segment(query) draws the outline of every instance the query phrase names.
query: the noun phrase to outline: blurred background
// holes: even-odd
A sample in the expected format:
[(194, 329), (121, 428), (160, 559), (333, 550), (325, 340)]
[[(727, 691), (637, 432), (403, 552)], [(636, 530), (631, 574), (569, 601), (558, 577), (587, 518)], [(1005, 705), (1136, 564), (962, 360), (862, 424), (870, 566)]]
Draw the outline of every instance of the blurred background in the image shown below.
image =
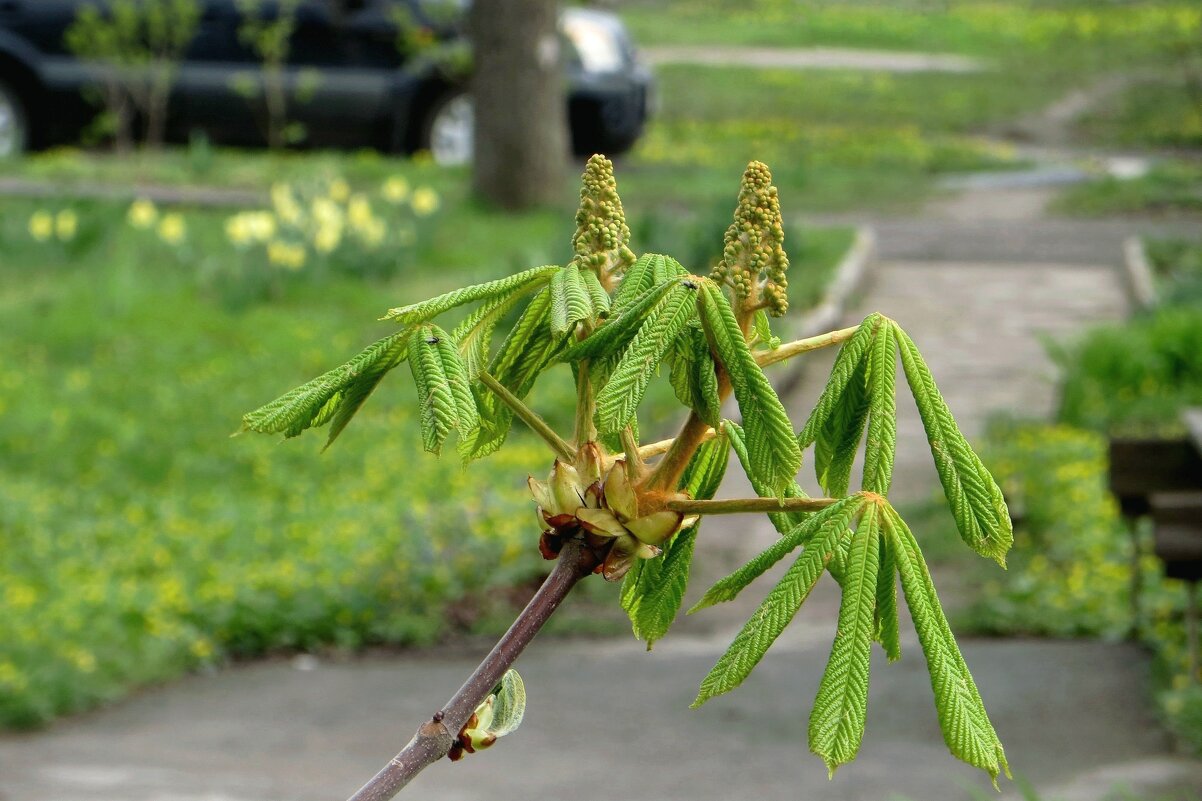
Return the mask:
[[(422, 454), (410, 381), (387, 382), (329, 453), (314, 439), (232, 438), (243, 413), (339, 363), (386, 331), (376, 320), (387, 308), (518, 269), (570, 259), (577, 176), (589, 152), (612, 154), (635, 252), (666, 252), (703, 275), (717, 258), (748, 160), (771, 166), (786, 220), (791, 306), (781, 337), (851, 325), (873, 310), (899, 320), (924, 351), (953, 412), (1005, 489), (1018, 528), (1006, 573), (959, 547), (912, 407), (901, 410), (898, 490), (1020, 782), (1002, 784), (1007, 799), (1202, 798), (1202, 677), (1189, 643), (1191, 582), (1202, 577), (1202, 424), (1187, 411), (1202, 402), (1202, 4), (1194, 0), (616, 0), (588, 5), (522, 0), (469, 4), (358, 0), (20, 0), (0, 4), (0, 768), (0, 799), (250, 799), (346, 796), (402, 745), (412, 727), (458, 685), (544, 575), (524, 477), (547, 469), (541, 446), (520, 432), (487, 464)], [(833, 629), (837, 600), (825, 586), (741, 693), (688, 713), (694, 687), (752, 606), (689, 619), (650, 656), (630, 636), (611, 587), (591, 587), (570, 603), (521, 666), (532, 696), (527, 727), (498, 749), (418, 780), (446, 797), (526, 798), (549, 793), (644, 798), (992, 798), (988, 783), (945, 754), (913, 632), (901, 664), (876, 666), (863, 755), (830, 783), (804, 746), (805, 720)], [(776, 536), (759, 522), (703, 535), (691, 595)], [(799, 421), (823, 388), (829, 356), (775, 373)], [(544, 382), (530, 402), (554, 422), (569, 422), (570, 384)], [(676, 409), (666, 378), (650, 398), (642, 430), (667, 436)]]

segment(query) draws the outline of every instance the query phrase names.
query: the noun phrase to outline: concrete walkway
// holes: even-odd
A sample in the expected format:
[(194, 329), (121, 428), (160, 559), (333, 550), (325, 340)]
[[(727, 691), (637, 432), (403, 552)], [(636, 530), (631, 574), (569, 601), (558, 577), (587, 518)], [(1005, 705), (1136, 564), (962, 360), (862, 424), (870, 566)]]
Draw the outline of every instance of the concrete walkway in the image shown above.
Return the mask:
[(676, 64), (781, 69), (830, 69), (880, 71), (904, 73), (921, 72), (949, 72), (960, 73), (981, 71), (985, 67), (979, 59), (949, 54), (827, 47), (783, 48), (731, 46), (685, 46), (651, 46), (640, 51), (644, 59), (652, 65), (672, 65)]

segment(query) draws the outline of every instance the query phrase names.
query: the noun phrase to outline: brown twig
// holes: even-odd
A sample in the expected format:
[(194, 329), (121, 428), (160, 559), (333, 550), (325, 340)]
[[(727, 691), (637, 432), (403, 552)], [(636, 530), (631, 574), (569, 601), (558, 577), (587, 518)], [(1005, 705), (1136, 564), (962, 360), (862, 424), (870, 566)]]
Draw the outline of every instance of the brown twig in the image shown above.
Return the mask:
[(569, 540), (564, 546), (552, 572), (508, 630), (463, 685), (439, 712), (420, 727), (414, 737), (382, 770), (351, 797), (350, 801), (384, 801), (393, 797), (425, 768), (446, 755), (460, 730), (577, 583), (592, 572), (598, 562), (596, 554), (579, 540)]

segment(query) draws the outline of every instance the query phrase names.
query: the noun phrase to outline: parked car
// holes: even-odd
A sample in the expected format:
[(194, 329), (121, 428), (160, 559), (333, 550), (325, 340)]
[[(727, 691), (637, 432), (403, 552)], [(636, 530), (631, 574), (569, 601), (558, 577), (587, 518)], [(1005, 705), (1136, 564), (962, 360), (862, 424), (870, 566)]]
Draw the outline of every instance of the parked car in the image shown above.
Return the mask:
[[(401, 25), (416, 24), (427, 30), (435, 47), (462, 44), (463, 1), (454, 15), (434, 14), (423, 0), (300, 0), (285, 81), (292, 94), (289, 118), (304, 125), (306, 145), (321, 147), (373, 147), (398, 153), (429, 149), (440, 163), (459, 163), (471, 158), (472, 103), (462, 84), (429, 57), (403, 54), (398, 44)], [(96, 69), (73, 56), (64, 45), (64, 35), (80, 7), (98, 0), (0, 0), (0, 156), (77, 140), (99, 109), (87, 99), (88, 87), (96, 85)], [(576, 153), (620, 153), (630, 148), (640, 135), (648, 115), (652, 83), (649, 71), (640, 64), (624, 27), (614, 14), (568, 7), (561, 16), (571, 142)], [(198, 0), (202, 14), (170, 95), (166, 138), (182, 142), (199, 130), (217, 144), (252, 145), (264, 143), (254, 106), (237, 87), (239, 76), (256, 75), (257, 58), (238, 33), (243, 17), (236, 0)], [(277, 0), (262, 0), (257, 13), (274, 16), (278, 10)]]

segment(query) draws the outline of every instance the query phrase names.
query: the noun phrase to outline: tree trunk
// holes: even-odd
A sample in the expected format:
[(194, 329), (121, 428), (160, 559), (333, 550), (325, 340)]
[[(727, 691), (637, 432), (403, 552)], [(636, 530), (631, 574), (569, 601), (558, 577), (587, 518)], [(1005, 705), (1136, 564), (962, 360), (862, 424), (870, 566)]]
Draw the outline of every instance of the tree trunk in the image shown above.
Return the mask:
[(474, 69), (471, 87), (475, 105), (475, 130), (473, 176), (473, 188), (482, 198), (506, 209), (517, 210), (556, 202), (563, 194), (568, 148), (566, 109), (558, 30), (558, 3), (554, 0), (491, 0), (473, 3), (469, 18), (469, 33), (473, 46)]

